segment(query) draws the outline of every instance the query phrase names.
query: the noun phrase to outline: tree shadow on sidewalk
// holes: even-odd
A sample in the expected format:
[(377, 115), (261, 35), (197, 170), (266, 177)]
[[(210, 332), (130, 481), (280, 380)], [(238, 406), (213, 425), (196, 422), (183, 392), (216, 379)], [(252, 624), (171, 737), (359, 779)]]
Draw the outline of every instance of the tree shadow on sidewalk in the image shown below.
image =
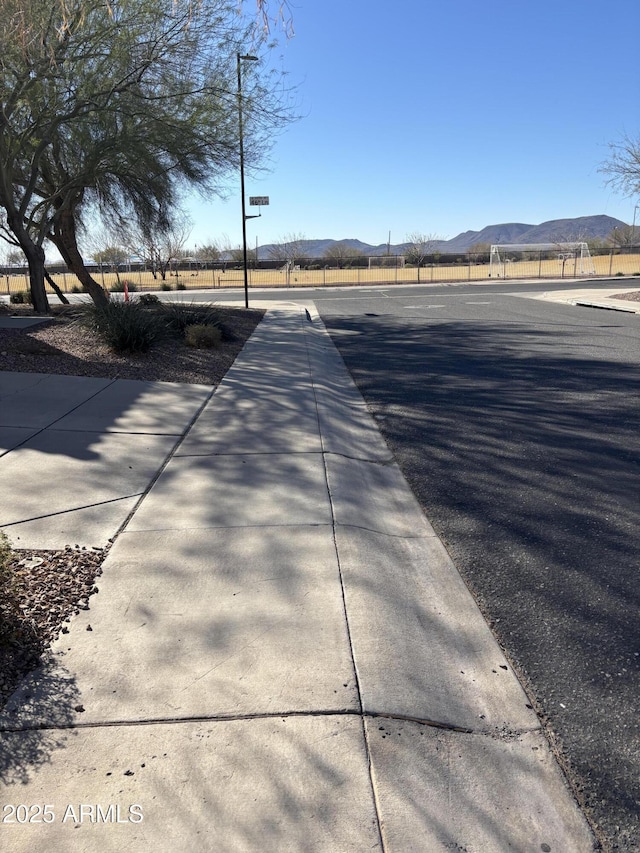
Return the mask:
[[(73, 677), (58, 665), (54, 672), (49, 671), (46, 660), (20, 687), (0, 714), (0, 737), (2, 744), (0, 751), (0, 781), (7, 787), (5, 800), (11, 801), (8, 790), (11, 785), (27, 785), (35, 770), (51, 762), (52, 754), (66, 746), (70, 737), (77, 735), (69, 729), (74, 715), (73, 708), (79, 703), (79, 693)], [(32, 726), (28, 721), (30, 714), (45, 717), (47, 721), (46, 727)]]

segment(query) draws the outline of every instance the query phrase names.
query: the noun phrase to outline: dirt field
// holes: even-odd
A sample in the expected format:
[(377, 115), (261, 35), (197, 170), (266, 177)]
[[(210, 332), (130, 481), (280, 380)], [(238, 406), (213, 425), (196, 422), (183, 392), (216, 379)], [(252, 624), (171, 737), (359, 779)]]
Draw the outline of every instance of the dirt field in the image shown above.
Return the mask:
[[(416, 267), (333, 269), (326, 268), (282, 270), (276, 269), (248, 270), (249, 287), (291, 287), (399, 283), (487, 280), (491, 278), (489, 265), (464, 261), (460, 263), (443, 263), (422, 267), (419, 271)], [(186, 270), (168, 275), (166, 281), (154, 278), (149, 271), (120, 272), (120, 282), (126, 281), (138, 290), (184, 290), (235, 287), (243, 286), (243, 269), (234, 268), (225, 270)], [(504, 264), (499, 280), (549, 278), (560, 278), (563, 273), (562, 262), (557, 259), (520, 261)], [(595, 276), (640, 275), (640, 254), (608, 254), (591, 258)], [(25, 290), (29, 287), (26, 274), (14, 274), (0, 278), (0, 293), (9, 294)], [(79, 284), (71, 273), (55, 273), (53, 279), (63, 292), (72, 292)], [(591, 277), (581, 274), (579, 259), (568, 259), (564, 266), (564, 277), (570, 279)], [(115, 273), (102, 273), (95, 276), (97, 281), (110, 290), (119, 281)], [(312, 265), (320, 268), (321, 259)]]

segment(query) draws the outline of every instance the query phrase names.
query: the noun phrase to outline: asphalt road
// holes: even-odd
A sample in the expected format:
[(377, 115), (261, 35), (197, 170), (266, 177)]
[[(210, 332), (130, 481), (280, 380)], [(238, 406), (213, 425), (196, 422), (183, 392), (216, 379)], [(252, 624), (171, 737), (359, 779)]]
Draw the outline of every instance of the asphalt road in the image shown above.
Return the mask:
[[(250, 307), (266, 307), (268, 303), (292, 301), (296, 302), (350, 299), (395, 298), (403, 299), (417, 295), (437, 294), (445, 292), (469, 293), (483, 300), (482, 293), (509, 294), (513, 292), (532, 294), (556, 290), (566, 290), (577, 285), (581, 291), (592, 289), (597, 290), (611, 285), (611, 279), (580, 280), (577, 284), (571, 280), (515, 280), (499, 282), (453, 282), (430, 285), (376, 285), (355, 287), (351, 286), (288, 288), (250, 288), (248, 294)], [(222, 305), (245, 300), (244, 289), (240, 288), (160, 292), (156, 294), (162, 300), (211, 301)], [(629, 281), (620, 279), (620, 286), (628, 286)]]
[(591, 821), (595, 824), (607, 850), (640, 851), (640, 603), (638, 525), (640, 512), (640, 317), (504, 295), (505, 286), (414, 289), (313, 295), (321, 315), (424, 510), (444, 542), (535, 703)]

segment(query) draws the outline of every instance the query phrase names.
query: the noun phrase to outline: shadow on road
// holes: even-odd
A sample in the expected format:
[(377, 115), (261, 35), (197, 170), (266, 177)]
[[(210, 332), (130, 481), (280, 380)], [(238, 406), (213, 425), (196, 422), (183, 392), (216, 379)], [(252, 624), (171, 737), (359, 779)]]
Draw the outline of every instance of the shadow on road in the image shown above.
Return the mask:
[(327, 317), (324, 321), (425, 512), (440, 534), (498, 637), (539, 702), (539, 711), (550, 721), (586, 803), (599, 823), (627, 850), (637, 843), (640, 812), (640, 734), (636, 704), (640, 693), (640, 639), (637, 535), (640, 459), (638, 452), (640, 369), (617, 352), (612, 339), (601, 335), (585, 341), (585, 329), (482, 322), (424, 322), (393, 317)]

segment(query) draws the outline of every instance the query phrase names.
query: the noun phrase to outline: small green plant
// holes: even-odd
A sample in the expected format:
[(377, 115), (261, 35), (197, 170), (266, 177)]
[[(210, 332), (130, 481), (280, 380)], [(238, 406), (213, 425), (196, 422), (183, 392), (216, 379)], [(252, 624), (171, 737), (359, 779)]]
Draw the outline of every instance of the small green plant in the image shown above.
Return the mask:
[(85, 317), (86, 321), (100, 336), (107, 345), (117, 352), (129, 352), (134, 353), (147, 352), (153, 344), (161, 340), (166, 335), (166, 326), (155, 312), (146, 311), (138, 302), (111, 301), (105, 306), (88, 305)]
[(154, 294), (148, 293), (144, 293), (139, 296), (138, 300), (141, 305), (148, 306), (154, 306), (160, 304), (160, 299)]
[(161, 290), (164, 291), (169, 291), (171, 290), (171, 286), (168, 282), (164, 281), (163, 281), (161, 285)]
[(635, 272), (631, 275), (636, 276), (640, 276), (640, 271), (639, 272)]
[(183, 282), (178, 281), (176, 284), (176, 290), (186, 290), (186, 284)]
[(162, 311), (168, 328), (172, 333), (182, 336), (187, 326), (198, 325), (208, 325), (222, 327), (220, 309), (209, 303), (166, 302), (162, 306)]
[(195, 324), (185, 327), (185, 341), (188, 346), (199, 348), (215, 348), (220, 345), (222, 338), (222, 332), (218, 327), (210, 325)]
[(71, 292), (75, 294), (81, 293), (83, 292), (83, 288), (79, 285), (75, 285), (71, 288)]
[(31, 304), (31, 295), (30, 291), (25, 290), (11, 293), (10, 298), (10, 302), (13, 304)]
[(621, 277), (625, 275), (623, 272), (620, 271), (615, 274), (616, 277)]

